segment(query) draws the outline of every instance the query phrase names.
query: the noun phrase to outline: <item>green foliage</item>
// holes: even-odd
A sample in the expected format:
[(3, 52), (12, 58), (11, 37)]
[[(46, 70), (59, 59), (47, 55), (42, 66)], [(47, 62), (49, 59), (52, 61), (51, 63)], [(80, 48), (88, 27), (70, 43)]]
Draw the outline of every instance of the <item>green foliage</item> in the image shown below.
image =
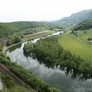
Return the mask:
[(0, 73), (1, 74), (1, 78), (3, 81), (5, 88), (11, 88), (15, 86), (15, 84), (11, 77), (7, 76), (9, 75), (5, 75), (2, 73)]
[(28, 56), (32, 54), (30, 53), (32, 49), (33, 46), (31, 42), (26, 43), (28, 44), (24, 44), (24, 46), (23, 50), (26, 56)]
[[(92, 45), (92, 41), (91, 43), (90, 40), (87, 39), (92, 38), (92, 29), (88, 29), (83, 31), (81, 30), (75, 31), (73, 32), (77, 32), (78, 37), (83, 41), (89, 45)], [(86, 32), (86, 33), (85, 34), (85, 32)]]
[(24, 43), (26, 41), (35, 39), (40, 38), (44, 36), (50, 35), (51, 34), (55, 32), (55, 31), (50, 30), (46, 30), (44, 31), (35, 33), (27, 35), (26, 34), (22, 40)]
[(7, 40), (7, 46), (12, 45), (12, 44), (20, 42), (23, 37), (26, 39), (25, 36), (33, 33), (43, 31), (48, 30), (52, 31), (50, 30), (56, 30), (54, 31), (58, 30), (62, 30), (64, 28), (61, 26), (59, 26), (51, 22), (24, 22), (20, 21), (22, 22), (18, 22), (6, 23), (0, 23), (0, 38), (6, 38)]
[(1, 92), (36, 92), (38, 91), (34, 91), (20, 86), (14, 86), (16, 87), (8, 88), (10, 89), (0, 91)]
[[(82, 42), (74, 36), (71, 32), (68, 32), (59, 37), (59, 42), (65, 50), (69, 50), (71, 53), (77, 55), (75, 56), (80, 56), (81, 58), (86, 59), (86, 60), (91, 62), (92, 60), (92, 55), (91, 57), (92, 53), (92, 48), (87, 45), (86, 44)], [(85, 33), (85, 35), (86, 35), (86, 34)]]
[(36, 77), (30, 72), (27, 70), (26, 70), (19, 66), (9, 61), (11, 60), (7, 59), (7, 57), (5, 55), (1, 54), (0, 57), (0, 63), (6, 66), (9, 70), (15, 74), (20, 78), (26, 83), (29, 85), (38, 92), (62, 92), (60, 90), (52, 87), (40, 79)]
[(18, 36), (9, 36), (7, 40), (7, 46), (20, 42), (21, 42), (21, 38)]
[[(41, 62), (46, 64), (48, 67), (52, 67), (52, 68), (56, 65), (60, 65), (61, 70), (63, 66), (64, 67), (67, 67), (66, 71), (68, 74), (70, 70), (71, 71), (72, 68), (74, 72), (79, 71), (75, 76), (80, 75), (78, 76), (83, 77), (84, 76), (85, 79), (85, 76), (84, 75), (89, 78), (90, 78), (92, 74), (91, 70), (92, 72), (92, 63), (87, 60), (88, 59), (84, 60), (86, 59), (81, 59), (80, 56), (77, 55), (76, 57), (73, 52), (72, 55), (69, 51), (70, 51), (70, 48), (68, 52), (62, 48), (61, 45), (64, 46), (63, 43), (64, 43), (62, 39), (59, 36), (59, 40), (58, 42), (58, 37), (54, 36), (56, 37), (50, 37), (37, 41), (37, 43), (33, 45), (33, 51), (32, 49), (30, 53), (33, 53), (37, 59)], [(71, 50), (78, 50), (76, 51), (80, 52), (79, 51), (78, 49), (73, 49), (73, 45), (74, 47), (74, 48), (78, 46), (75, 43), (77, 42), (73, 43), (76, 45), (71, 44), (67, 44), (71, 41), (69, 41), (70, 40), (72, 40), (72, 39), (70, 39), (68, 36), (67, 40), (68, 39), (68, 41), (66, 41), (64, 42), (66, 43), (68, 48), (71, 46)], [(66, 35), (68, 34), (70, 33), (66, 33)], [(85, 44), (79, 43), (83, 45)], [(73, 41), (74, 39), (75, 41), (74, 37), (73, 38)], [(66, 47), (65, 45), (64, 49)], [(81, 75), (82, 73), (82, 76), (80, 76)], [(81, 74), (77, 74), (79, 73)], [(83, 52), (82, 53), (83, 55)]]
[(34, 44), (33, 49), (34, 50), (32, 50), (34, 54), (35, 52), (36, 57), (41, 61), (46, 62), (48, 64), (49, 63), (53, 63), (57, 62), (58, 59), (60, 54), (61, 54), (62, 50), (61, 46), (58, 44), (57, 37), (48, 37), (50, 38), (42, 39), (36, 42), (38, 43)]
[(73, 30), (75, 31), (78, 30), (83, 30), (92, 28), (92, 19), (87, 19), (89, 20), (85, 20), (81, 22), (77, 25), (75, 26)]
[(76, 25), (82, 21), (86, 19), (91, 19), (92, 17), (92, 9), (88, 9), (90, 10), (85, 10), (75, 13), (68, 17), (65, 17), (60, 20), (56, 21), (58, 24), (59, 25), (61, 25), (67, 27), (72, 27)]
[(15, 34), (20, 35), (18, 34), (25, 35), (32, 34), (32, 33), (41, 31), (45, 30), (49, 30), (54, 29), (52, 30), (57, 29), (62, 29), (62, 25), (61, 27), (57, 27), (59, 26), (54, 24), (55, 23), (45, 22), (13, 22), (11, 23), (0, 23), (0, 37), (7, 37), (13, 34)]
[(1, 43), (0, 44), (0, 51), (2, 51), (3, 47)]

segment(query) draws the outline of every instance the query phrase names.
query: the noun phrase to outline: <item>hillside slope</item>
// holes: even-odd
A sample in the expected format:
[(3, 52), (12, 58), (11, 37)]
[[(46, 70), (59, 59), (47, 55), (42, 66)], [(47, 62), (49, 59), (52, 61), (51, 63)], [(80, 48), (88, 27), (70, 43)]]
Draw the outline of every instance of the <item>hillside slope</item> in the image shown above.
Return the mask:
[(81, 22), (75, 26), (74, 27), (75, 32), (77, 30), (84, 30), (92, 28), (92, 19), (88, 19), (86, 20), (85, 20)]
[(90, 10), (85, 10), (75, 13), (68, 17), (65, 17), (57, 21), (56, 22), (64, 26), (74, 26), (80, 22), (86, 19), (91, 19), (92, 17), (92, 9), (88, 9)]

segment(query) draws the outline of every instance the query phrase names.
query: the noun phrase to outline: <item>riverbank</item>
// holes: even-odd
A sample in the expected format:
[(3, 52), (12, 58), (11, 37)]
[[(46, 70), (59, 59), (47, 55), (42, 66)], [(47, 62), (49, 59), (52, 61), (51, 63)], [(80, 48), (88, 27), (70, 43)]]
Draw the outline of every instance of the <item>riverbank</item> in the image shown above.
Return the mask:
[(91, 57), (92, 53), (92, 48), (82, 42), (74, 36), (71, 32), (70, 30), (69, 32), (67, 32), (61, 36), (60, 36), (58, 40), (61, 45), (65, 50), (69, 50), (71, 53), (77, 55), (75, 56), (80, 56), (82, 58), (87, 60), (88, 61), (92, 62), (92, 55)]
[(8, 49), (14, 46), (16, 46), (23, 43), (24, 42), (34, 39), (35, 39), (45, 36), (49, 35), (53, 33), (55, 33), (55, 31), (45, 30), (47, 31), (37, 32), (32, 34), (26, 35), (24, 37), (21, 42), (13, 44), (9, 46), (3, 46), (2, 52), (5, 53), (6, 53)]
[[(41, 46), (40, 48), (40, 52), (42, 51), (42, 53), (45, 52), (47, 52), (46, 57), (46, 59), (44, 58), (44, 54), (41, 55), (39, 52), (38, 55), (40, 55), (43, 57), (40, 57), (46, 60), (44, 61), (48, 61), (48, 63), (44, 64), (39, 61), (40, 60), (34, 59), (31, 57), (26, 57), (23, 52), (23, 46), (19, 47), (21, 48), (16, 49), (13, 51), (8, 53), (9, 58), (10, 56), (11, 61), (13, 61), (17, 63), (19, 65), (30, 71), (32, 71), (32, 73), (39, 77), (41, 77), (41, 79), (45, 80), (45, 81), (53, 86), (60, 88), (63, 92), (79, 92), (79, 89), (81, 92), (83, 91), (88, 92), (88, 88), (90, 91), (92, 88), (89, 86), (86, 85), (92, 85), (92, 83), (91, 79), (89, 76), (89, 74), (85, 73), (80, 73), (80, 71), (78, 69), (84, 69), (85, 72), (86, 68), (87, 68), (91, 66), (85, 66), (84, 62), (83, 64), (82, 62), (81, 67), (80, 65), (81, 61), (79, 61), (78, 57), (76, 60), (75, 56), (73, 57), (72, 58), (70, 54), (69, 56), (69, 53), (65, 55), (65, 53), (61, 54), (60, 55), (60, 50), (58, 51), (56, 50), (58, 49), (56, 43), (52, 41), (56, 41), (54, 40), (48, 40), (50, 41), (48, 45), (47, 41), (45, 45), (44, 42), (45, 44), (45, 40), (43, 39), (44, 40), (42, 44), (38, 46), (38, 44), (37, 45), (37, 49), (40, 46)], [(55, 59), (52, 60), (59, 64), (56, 68), (56, 64), (53, 68), (53, 62), (50, 64), (51, 59), (49, 58), (52, 58), (51, 56), (53, 56), (53, 58), (57, 55), (54, 56), (52, 55), (55, 54), (58, 52), (59, 52), (57, 57), (56, 57), (58, 62), (56, 62), (56, 59)], [(64, 63), (66, 64), (64, 65), (71, 66), (71, 68), (70, 67), (66, 68), (62, 67), (62, 63), (63, 65)], [(75, 67), (77, 68), (74, 71), (72, 67)], [(88, 70), (91, 72), (92, 67)], [(66, 57), (70, 58), (70, 61), (68, 61), (68, 59)], [(50, 66), (46, 67), (46, 64)], [(52, 43), (51, 47), (49, 44), (51, 44)], [(40, 40), (37, 42), (38, 43), (40, 41)], [(42, 50), (43, 48), (45, 50)], [(78, 65), (76, 63), (78, 62)], [(48, 48), (49, 50), (46, 49)], [(78, 66), (79, 66), (79, 68), (77, 67)], [(87, 78), (90, 78), (90, 79), (88, 79)], [(87, 79), (88, 80), (84, 80), (86, 79)], [(75, 86), (78, 85), (77, 87)], [(59, 63), (60, 60), (60, 64)], [(52, 51), (52, 54), (51, 53)], [(48, 56), (49, 54), (49, 57)], [(59, 58), (61, 59), (58, 59)], [(60, 65), (61, 64), (61, 67)]]
[[(7, 76), (11, 76), (12, 80), (13, 78), (14, 83), (16, 83), (18, 85), (20, 85), (27, 88), (28, 86), (28, 88), (32, 88), (33, 90), (37, 90), (34, 92), (62, 92), (57, 88), (53, 87), (48, 84), (41, 79), (37, 77), (30, 71), (26, 70), (26, 69), (21, 67), (15, 63), (14, 63), (8, 59), (4, 57), (7, 57), (3, 55), (1, 57), (0, 55), (1, 64), (3, 65), (0, 65), (0, 71), (1, 71), (5, 74), (7, 74)], [(7, 88), (11, 88), (12, 87), (11, 82), (11, 81), (7, 83), (11, 85), (8, 87), (8, 84), (7, 87), (5, 88), (9, 87)], [(22, 54), (18, 55), (21, 56), (21, 55)], [(4, 83), (6, 83), (5, 80)], [(15, 86), (17, 85), (13, 85)], [(26, 90), (25, 92), (27, 92)]]
[[(5, 67), (7, 67), (11, 72), (12, 73), (13, 73), (19, 78), (27, 84), (33, 86), (31, 87), (40, 92), (53, 92), (51, 91), (55, 92), (53, 91), (58, 92), (62, 92), (57, 88), (53, 87), (48, 84), (41, 79), (38, 78), (33, 75), (35, 74), (30, 73), (32, 72), (26, 71), (23, 67), (23, 69), (12, 63), (13, 64), (8, 64), (12, 62), (7, 62), (7, 60), (4, 56), (5, 59), (6, 60), (1, 59), (3, 58), (3, 56), (1, 57), (0, 57), (2, 62), (0, 63), (3, 63)], [(4, 50), (5, 51), (9, 50), (6, 48), (10, 48), (14, 46), (20, 44), (18, 43), (16, 44), (14, 44), (8, 47), (5, 47)], [(13, 80), (16, 79), (15, 77)], [(42, 37), (42, 36), (43, 35), (39, 36)], [(19, 57), (21, 55), (20, 53)], [(0, 67), (1, 69), (1, 65)], [(23, 75), (22, 73), (23, 71)], [(46, 34), (45, 35), (46, 37)], [(5, 62), (7, 63), (4, 63)]]

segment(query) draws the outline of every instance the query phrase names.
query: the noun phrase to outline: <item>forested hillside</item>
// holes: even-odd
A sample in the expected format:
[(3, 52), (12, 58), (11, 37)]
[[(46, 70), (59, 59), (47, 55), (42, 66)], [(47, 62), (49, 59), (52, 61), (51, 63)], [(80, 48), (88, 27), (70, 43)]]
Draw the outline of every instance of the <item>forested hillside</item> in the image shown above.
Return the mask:
[(14, 22), (10, 23), (0, 23), (0, 38), (5, 38), (1, 40), (7, 40), (7, 46), (11, 45), (15, 43), (21, 42), (21, 39), (26, 35), (41, 31), (49, 30), (53, 31), (51, 30), (55, 30), (55, 31), (63, 29), (63, 27), (50, 22)]
[(57, 22), (57, 23), (62, 25), (66, 27), (69, 27), (74, 26), (82, 21), (86, 19), (91, 19), (92, 17), (92, 9), (88, 10), (84, 10), (73, 14), (69, 17), (65, 17), (55, 22)]
[(89, 20), (85, 20), (81, 22), (77, 25), (74, 27), (75, 32), (77, 30), (84, 30), (92, 28), (92, 19), (87, 19)]
[[(4, 37), (5, 36), (6, 37), (17, 32), (19, 33), (20, 32), (25, 34), (32, 33), (32, 31), (38, 31), (47, 30), (45, 29), (51, 30), (55, 28), (55, 29), (59, 28), (63, 28), (61, 27), (59, 27), (59, 26), (52, 23), (46, 22), (14, 22), (12, 23), (0, 23), (0, 37)], [(30, 31), (31, 31), (31, 32), (30, 33)]]

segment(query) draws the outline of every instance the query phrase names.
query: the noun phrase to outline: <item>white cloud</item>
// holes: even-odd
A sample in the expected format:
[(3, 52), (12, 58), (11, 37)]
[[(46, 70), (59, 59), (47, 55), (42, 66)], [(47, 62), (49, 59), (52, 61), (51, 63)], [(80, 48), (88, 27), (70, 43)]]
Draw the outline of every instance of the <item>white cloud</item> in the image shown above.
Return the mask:
[(35, 20), (53, 20), (61, 18), (65, 16), (67, 16), (73, 13), (86, 9), (91, 9), (92, 7), (92, 0), (0, 0), (0, 21), (11, 21), (30, 20), (28, 21)]

